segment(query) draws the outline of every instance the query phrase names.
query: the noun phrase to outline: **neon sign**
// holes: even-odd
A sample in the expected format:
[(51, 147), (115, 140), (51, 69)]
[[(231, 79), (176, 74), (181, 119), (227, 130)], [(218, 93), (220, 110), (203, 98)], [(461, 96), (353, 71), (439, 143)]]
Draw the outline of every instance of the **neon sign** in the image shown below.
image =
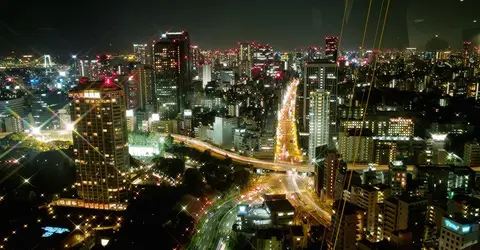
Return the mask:
[(101, 98), (100, 93), (101, 92), (84, 92), (84, 97), (87, 98), (94, 98), (96, 99)]
[(447, 227), (456, 231), (461, 227), (455, 224), (449, 220), (445, 220), (445, 223), (446, 227)]
[(462, 231), (463, 233), (467, 233), (470, 232), (470, 226), (464, 226), (463, 228), (462, 226)]

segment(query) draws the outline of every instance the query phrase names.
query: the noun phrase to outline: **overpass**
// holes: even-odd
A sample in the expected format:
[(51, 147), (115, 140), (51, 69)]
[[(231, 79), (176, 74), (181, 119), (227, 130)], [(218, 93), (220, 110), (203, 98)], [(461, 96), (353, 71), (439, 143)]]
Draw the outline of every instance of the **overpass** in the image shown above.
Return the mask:
[[(282, 171), (295, 170), (299, 172), (314, 172), (313, 165), (289, 163), (283, 162), (277, 162), (261, 160), (247, 156), (243, 156), (233, 152), (226, 150), (220, 148), (209, 143), (202, 141), (198, 139), (176, 134), (170, 134), (175, 140), (181, 142), (200, 151), (209, 150), (214, 154), (218, 156), (227, 156), (231, 158), (235, 161), (241, 163), (250, 164), (255, 167), (277, 171)], [(360, 171), (369, 168), (368, 164), (354, 164), (350, 163), (347, 165), (347, 169), (350, 170)], [(388, 165), (374, 165), (375, 169), (379, 171), (384, 171), (388, 170)], [(408, 171), (413, 171), (413, 164), (406, 167)]]
[[(241, 163), (250, 164), (255, 167), (277, 171), (295, 170), (299, 172), (313, 172), (314, 170), (313, 165), (283, 162), (277, 162), (261, 160), (250, 157), (240, 155), (230, 151), (222, 149), (209, 143), (202, 141), (198, 139), (176, 134), (170, 134), (177, 141), (183, 142), (187, 145), (201, 151), (210, 150), (214, 155), (221, 156), (228, 156), (234, 161)], [(66, 141), (72, 141), (72, 137), (71, 132), (62, 130), (54, 130), (50, 131), (41, 131), (41, 134), (35, 136), (37, 139), (45, 141), (55, 140)], [(368, 168), (368, 164), (354, 164), (350, 163), (346, 165), (349, 170), (361, 171)], [(388, 171), (388, 165), (374, 165), (377, 171)], [(476, 166), (471, 168), (478, 173), (480, 172), (480, 166)], [(6, 133), (0, 133), (0, 139), (12, 133), (8, 132)], [(407, 165), (407, 171), (413, 171), (413, 165)], [(161, 135), (165, 136), (168, 134), (163, 134)]]
[[(195, 148), (200, 151), (209, 150), (214, 154), (218, 156), (226, 156), (230, 157), (234, 161), (241, 163), (250, 164), (255, 167), (277, 171), (282, 171), (295, 170), (299, 172), (314, 172), (313, 165), (278, 162), (269, 161), (261, 160), (246, 156), (243, 156), (227, 150), (222, 149), (209, 143), (202, 141), (198, 139), (176, 134), (171, 134), (174, 140), (182, 142), (191, 147)], [(347, 163), (347, 170), (361, 171), (369, 168), (368, 164), (360, 163), (355, 164), (351, 163)], [(388, 171), (388, 165), (372, 165), (378, 171)], [(414, 165), (407, 165), (407, 171), (413, 171)], [(476, 172), (480, 172), (480, 166), (471, 168)]]
[(295, 170), (300, 172), (304, 172), (313, 171), (313, 165), (292, 164), (283, 162), (277, 162), (261, 160), (245, 156), (240, 155), (230, 151), (222, 149), (206, 142), (202, 141), (198, 139), (176, 134), (171, 134), (174, 140), (182, 142), (191, 147), (201, 151), (210, 150), (214, 154), (221, 156), (228, 156), (234, 161), (247, 164), (251, 164), (255, 167), (277, 171)]

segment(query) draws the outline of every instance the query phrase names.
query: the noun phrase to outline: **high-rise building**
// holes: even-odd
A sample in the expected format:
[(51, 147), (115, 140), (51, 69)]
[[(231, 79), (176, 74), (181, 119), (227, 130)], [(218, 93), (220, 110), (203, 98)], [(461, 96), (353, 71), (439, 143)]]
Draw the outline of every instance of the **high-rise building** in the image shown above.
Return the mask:
[(382, 213), (381, 212), (380, 204), (383, 204), (384, 200), (390, 195), (390, 188), (386, 185), (381, 184), (379, 185), (371, 185), (353, 186), (351, 190), (350, 202), (366, 210), (366, 238), (370, 241), (377, 242), (383, 239), (383, 231), (382, 229), (383, 225), (382, 216), (378, 216)]
[(274, 52), (271, 46), (267, 45), (269, 44), (264, 45), (260, 44), (256, 44), (253, 48), (253, 56), (252, 58), (253, 62), (253, 66), (262, 69), (262, 73), (268, 71), (268, 69), (274, 58)]
[(473, 166), (479, 166), (480, 164), (480, 144), (476, 141), (472, 141), (474, 142), (469, 142), (465, 144), (464, 149), (464, 161), (465, 165), (472, 167)]
[(314, 162), (317, 159), (316, 150), (319, 146), (327, 145), (329, 141), (329, 108), (330, 93), (326, 91), (322, 90), (318, 90), (311, 93), (310, 99), (310, 103), (309, 138), (309, 149), (308, 154), (310, 162)]
[(468, 193), (475, 184), (475, 172), (470, 167), (443, 165), (416, 165), (414, 168), (413, 173), (416, 178), (418, 185), (418, 191), (421, 196), (430, 195), (433, 199), (442, 200), (448, 197), (451, 199), (455, 194)]
[(212, 70), (211, 65), (205, 64), (202, 67), (201, 65), (202, 71), (202, 84), (204, 90), (205, 88), (210, 81), (212, 81)]
[(237, 126), (238, 118), (234, 117), (215, 117), (215, 120), (213, 126), (213, 142), (219, 146), (225, 148), (231, 148), (233, 144), (233, 129)]
[(123, 87), (124, 93), (125, 91), (126, 103), (126, 109), (129, 110), (136, 110), (140, 108), (142, 99), (141, 98), (141, 90), (138, 82), (134, 80), (134, 79), (133, 75), (116, 75), (115, 78), (115, 82)]
[(253, 51), (252, 44), (247, 42), (239, 43), (240, 48), (238, 52), (239, 62), (239, 73), (241, 76), (244, 75), (251, 77), (251, 70), (253, 66)]
[[(24, 128), (24, 125), (22, 121), (22, 117), (24, 117), (23, 104), (24, 106), (24, 98), (22, 97), (16, 98), (16, 95), (15, 98), (0, 98), (0, 132), (23, 132)], [(28, 127), (27, 127), (24, 129), (33, 129)], [(33, 126), (34, 124), (29, 125)]]
[(146, 110), (153, 111), (154, 106), (155, 104), (153, 74), (153, 68), (149, 65), (141, 64), (137, 64), (134, 69), (132, 79), (138, 83), (139, 95), (139, 105), (141, 109)]
[(463, 46), (463, 62), (464, 66), (468, 66), (470, 62), (471, 53), (472, 49), (472, 42), (470, 41), (464, 41)]
[(406, 138), (414, 136), (414, 123), (413, 119), (409, 118), (397, 117), (392, 117), (383, 115), (374, 115), (372, 116), (367, 116), (364, 124), (362, 118), (355, 120), (349, 119), (345, 119), (341, 121), (340, 131), (344, 130), (353, 129), (360, 129), (363, 123), (363, 128), (370, 129), (374, 136), (379, 137), (393, 137)]
[(357, 249), (357, 242), (363, 239), (364, 223), (365, 209), (359, 207), (351, 203), (338, 200), (333, 204), (333, 208), (335, 211), (338, 207), (340, 209), (334, 212), (331, 217), (331, 227), (332, 227), (330, 240), (329, 245), (329, 249), (344, 250), (353, 250)]
[(460, 249), (478, 249), (479, 243), (479, 223), (478, 219), (468, 219), (460, 216), (456, 216), (452, 215), (451, 217), (447, 216), (443, 217), (442, 222), (442, 227), (439, 240), (439, 248), (437, 248), (441, 250)]
[(134, 53), (135, 57), (135, 61), (140, 63), (142, 64), (146, 64), (147, 62), (147, 44), (133, 44)]
[(182, 113), (185, 106), (186, 88), (190, 85), (191, 79), (191, 71), (190, 42), (188, 32), (168, 32), (162, 35), (160, 39), (154, 44), (153, 51), (154, 78), (155, 84), (156, 108), (162, 119), (170, 119), (174, 118), (180, 113)]
[(407, 166), (402, 163), (404, 162), (399, 161), (395, 161), (390, 163), (389, 164), (389, 169), (387, 183), (391, 188), (391, 194), (395, 196), (403, 195), (402, 194), (406, 190), (407, 174)]
[(462, 194), (460, 194), (452, 197), (447, 203), (447, 213), (450, 214), (458, 214), (465, 218), (479, 218), (480, 214), (480, 199), (466, 195)]
[(324, 176), (323, 185), (323, 191), (326, 199), (332, 199), (334, 198), (336, 179), (336, 175), (338, 174), (338, 170), (341, 169), (346, 168), (345, 164), (342, 159), (340, 154), (334, 153), (329, 153), (325, 159), (324, 162), (323, 172), (324, 171), (323, 178)]
[(339, 38), (335, 36), (329, 36), (325, 37), (325, 58), (330, 60), (334, 62), (336, 62), (338, 57), (338, 44)]
[(191, 62), (192, 70), (196, 71), (198, 67), (203, 64), (202, 56), (200, 52), (200, 48), (196, 45), (191, 45)]
[(329, 145), (337, 147), (336, 142), (338, 137), (337, 120), (337, 79), (335, 74), (336, 64), (328, 60), (316, 60), (318, 61), (308, 62), (305, 65), (305, 69), (303, 83), (303, 88), (299, 88), (302, 94), (300, 94), (297, 103), (299, 112), (300, 130), (302, 132), (308, 132), (309, 126), (308, 121), (309, 117), (308, 115), (310, 104), (309, 104), (311, 92), (322, 90), (330, 93), (329, 111)]
[(339, 132), (339, 144), (338, 148), (339, 152), (347, 163), (355, 162), (356, 163), (373, 163), (373, 138), (370, 131), (365, 129), (360, 136), (359, 131), (351, 130), (344, 132)]
[(74, 160), (76, 165), (77, 177), (76, 185), (79, 196), (83, 199), (85, 207), (100, 209), (117, 209), (123, 206), (129, 186), (127, 181), (129, 161), (126, 121), (125, 94), (121, 86), (116, 84), (112, 78), (105, 78), (104, 81), (86, 82), (78, 85), (68, 94), (73, 100), (71, 108), (71, 116), (74, 123), (73, 142)]
[(420, 239), (422, 238), (423, 224), (425, 222), (426, 216), (427, 200), (418, 196), (402, 196), (400, 197), (392, 197), (384, 200), (383, 221), (384, 238), (391, 240), (394, 238), (398, 238), (398, 233), (402, 230), (407, 230), (413, 233), (413, 241), (417, 238), (416, 243), (421, 245)]

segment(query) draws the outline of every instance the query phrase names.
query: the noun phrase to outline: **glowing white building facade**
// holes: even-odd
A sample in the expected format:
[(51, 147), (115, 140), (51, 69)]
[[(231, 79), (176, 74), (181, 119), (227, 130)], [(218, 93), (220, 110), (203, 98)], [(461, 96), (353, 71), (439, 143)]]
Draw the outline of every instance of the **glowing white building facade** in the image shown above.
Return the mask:
[(309, 147), (308, 154), (310, 162), (314, 162), (316, 158), (316, 148), (320, 146), (327, 145), (329, 140), (329, 107), (330, 93), (326, 91), (322, 90), (317, 90), (310, 93), (310, 101), (309, 124)]

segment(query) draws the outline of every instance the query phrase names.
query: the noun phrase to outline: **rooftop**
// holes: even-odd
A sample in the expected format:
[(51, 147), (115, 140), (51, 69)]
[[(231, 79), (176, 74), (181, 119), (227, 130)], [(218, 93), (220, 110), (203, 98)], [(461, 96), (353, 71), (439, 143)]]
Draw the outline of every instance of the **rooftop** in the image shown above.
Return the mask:
[(334, 61), (327, 59), (318, 59), (316, 60), (310, 61), (306, 63), (307, 65), (320, 64), (331, 64), (335, 65)]
[(277, 239), (282, 239), (284, 236), (284, 230), (283, 230), (280, 228), (268, 228), (266, 229), (259, 229), (256, 234), (256, 237), (260, 239), (270, 239), (274, 237)]
[(288, 212), (295, 211), (295, 209), (291, 203), (288, 200), (284, 199), (280, 199), (278, 200), (267, 200), (264, 202), (265, 204), (271, 212), (271, 213), (278, 212)]
[[(358, 242), (359, 247), (360, 246), (365, 246), (372, 250), (378, 250), (389, 249), (394, 250), (392, 249), (397, 249), (399, 248), (392, 244), (387, 240), (386, 239), (382, 241), (373, 243), (367, 240), (368, 239), (363, 239)], [(361, 249), (366, 249), (362, 247)]]
[(470, 167), (466, 166), (445, 165), (444, 165), (415, 165), (414, 169), (415, 168), (418, 171), (428, 171), (432, 172), (451, 171), (456, 173), (460, 173), (464, 172), (467, 173), (474, 172)]
[(360, 185), (359, 187), (369, 192), (380, 191), (387, 190), (385, 189), (390, 189), (390, 186), (389, 186), (385, 184), (380, 183), (380, 184), (373, 185), (365, 184)]
[(263, 198), (267, 201), (278, 200), (286, 200), (287, 198), (286, 199), (286, 194), (270, 194), (272, 195), (265, 194), (264, 196), (263, 194)]
[(480, 207), (480, 199), (475, 198), (464, 194), (457, 194), (452, 198), (452, 202), (453, 201), (466, 205), (472, 205), (476, 207)]
[(87, 90), (110, 91), (119, 90), (123, 89), (123, 88), (112, 80), (108, 80), (106, 81), (90, 81), (80, 82), (76, 87), (72, 89), (72, 92), (82, 91)]
[(343, 214), (346, 215), (353, 215), (358, 213), (359, 212), (365, 212), (366, 210), (352, 203), (343, 201), (344, 200), (338, 200), (334, 202), (333, 207), (334, 209), (339, 208), (341, 212), (344, 204), (345, 204), (345, 206), (343, 210)]
[(386, 200), (388, 201), (395, 204), (397, 203), (397, 200), (399, 200), (409, 204), (414, 203), (425, 201), (427, 200), (423, 197), (417, 196), (401, 195), (403, 196), (395, 197), (391, 197)]
[[(373, 132), (369, 129), (363, 129), (361, 135), (363, 137), (371, 137), (373, 136)], [(360, 133), (356, 130), (358, 129), (349, 129), (348, 132), (348, 136), (359, 136)]]
[(445, 218), (452, 221), (456, 222), (463, 225), (471, 224), (475, 224), (479, 223), (480, 219), (479, 217), (464, 217), (463, 214), (453, 214), (447, 215), (447, 214), (443, 217)]

